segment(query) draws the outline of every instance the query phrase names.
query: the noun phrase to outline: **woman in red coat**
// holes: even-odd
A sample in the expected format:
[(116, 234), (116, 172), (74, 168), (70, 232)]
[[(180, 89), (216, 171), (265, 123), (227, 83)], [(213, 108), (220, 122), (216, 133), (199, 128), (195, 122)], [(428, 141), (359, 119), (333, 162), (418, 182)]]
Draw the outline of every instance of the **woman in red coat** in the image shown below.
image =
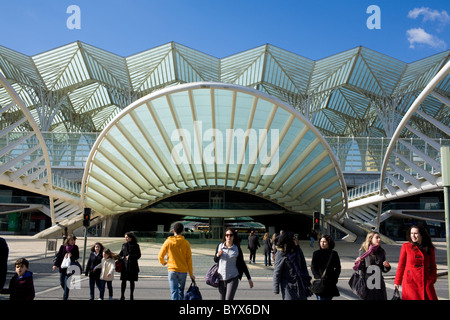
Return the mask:
[(437, 296), (435, 291), (434, 284), (437, 279), (437, 271), (435, 259), (435, 250), (430, 237), (424, 227), (420, 226), (412, 226), (408, 235), (408, 242), (402, 246), (395, 279), (395, 289), (402, 285), (402, 300), (437, 300)]

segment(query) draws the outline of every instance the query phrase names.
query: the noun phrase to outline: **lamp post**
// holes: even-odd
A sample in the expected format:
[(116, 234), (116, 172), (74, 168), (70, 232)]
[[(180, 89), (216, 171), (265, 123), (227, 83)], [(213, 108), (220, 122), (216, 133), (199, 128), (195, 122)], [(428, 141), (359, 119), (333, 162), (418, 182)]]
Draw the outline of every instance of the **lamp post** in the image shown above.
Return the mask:
[(442, 178), (444, 193), (445, 220), (446, 239), (447, 255), (448, 280), (449, 294), (449, 300), (450, 298), (450, 202), (449, 198), (450, 178), (450, 147), (444, 145), (441, 149), (441, 168)]

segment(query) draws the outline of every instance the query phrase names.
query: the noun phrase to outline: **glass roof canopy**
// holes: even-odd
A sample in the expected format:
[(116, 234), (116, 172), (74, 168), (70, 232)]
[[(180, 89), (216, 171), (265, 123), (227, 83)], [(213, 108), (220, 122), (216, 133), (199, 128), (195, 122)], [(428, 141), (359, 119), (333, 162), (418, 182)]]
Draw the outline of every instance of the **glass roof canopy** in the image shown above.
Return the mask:
[(201, 82), (170, 87), (157, 91), (142, 98), (133, 103), (114, 118), (100, 135), (89, 156), (83, 180), (84, 200), (86, 205), (103, 214), (113, 214), (144, 208), (165, 198), (179, 193), (205, 189), (219, 189), (245, 192), (270, 200), (291, 211), (309, 213), (320, 209), (320, 198), (331, 198), (332, 214), (340, 213), (346, 204), (345, 182), (332, 152), (320, 133), (297, 111), (280, 100), (256, 90), (236, 85), (208, 82)]
[[(7, 48), (0, 46), (0, 70), (25, 102), (42, 131), (57, 132), (100, 132), (122, 110), (134, 101), (156, 90), (173, 85), (203, 81), (213, 81), (236, 84), (250, 87), (277, 97), (300, 111), (326, 136), (356, 136), (389, 137), (402, 116), (425, 86), (450, 58), (450, 50), (410, 63), (403, 62), (364, 47), (358, 47), (315, 61), (268, 44), (220, 59), (174, 42), (169, 43), (126, 57), (122, 57), (85, 43), (78, 41), (30, 57)], [(428, 114), (443, 123), (448, 123), (443, 104), (437, 104), (431, 96), (424, 104)], [(444, 96), (449, 96), (449, 81), (445, 81), (437, 90)], [(16, 115), (11, 110), (5, 120), (14, 121)], [(4, 97), (4, 93), (0, 91), (0, 103)]]

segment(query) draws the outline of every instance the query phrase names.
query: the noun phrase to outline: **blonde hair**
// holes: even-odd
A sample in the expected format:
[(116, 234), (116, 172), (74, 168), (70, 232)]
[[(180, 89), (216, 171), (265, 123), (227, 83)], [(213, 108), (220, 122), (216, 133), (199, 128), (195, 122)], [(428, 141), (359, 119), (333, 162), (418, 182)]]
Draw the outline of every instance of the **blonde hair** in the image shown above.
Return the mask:
[(369, 246), (371, 245), (373, 237), (377, 234), (380, 235), (379, 232), (373, 231), (372, 231), (368, 233), (365, 240), (361, 246), (360, 250), (361, 250), (365, 249), (363, 250), (367, 251), (369, 250)]

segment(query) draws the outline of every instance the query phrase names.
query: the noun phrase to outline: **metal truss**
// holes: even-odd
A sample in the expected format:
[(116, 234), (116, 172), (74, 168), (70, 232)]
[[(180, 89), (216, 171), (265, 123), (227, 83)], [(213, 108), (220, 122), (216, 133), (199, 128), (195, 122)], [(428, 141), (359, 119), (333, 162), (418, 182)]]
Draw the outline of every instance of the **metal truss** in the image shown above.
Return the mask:
[[(450, 100), (442, 91), (448, 84), (450, 80), (450, 61), (444, 66), (429, 83), (411, 105), (395, 131), (386, 152), (381, 171), (380, 179), (376, 189), (372, 190), (372, 195), (368, 194), (353, 198), (349, 202), (348, 216), (361, 223), (378, 229), (382, 219), (382, 204), (387, 201), (416, 194), (442, 189), (442, 182), (440, 156), (440, 149), (444, 142), (448, 143), (450, 135)], [(441, 122), (436, 119), (435, 114), (440, 114)]]
[[(51, 170), (51, 163), (45, 140), (32, 115), (18, 94), (0, 72), (0, 89), (4, 98), (0, 105), (0, 116), (13, 112), (16, 120), (8, 126), (2, 127), (0, 133), (0, 146), (0, 184), (24, 190), (49, 197), (49, 206), (36, 206), (40, 210), (50, 216), (53, 224), (73, 216), (78, 217), (83, 207), (79, 194), (69, 193), (63, 188), (54, 185)], [(27, 127), (30, 131), (21, 131), (22, 127)]]

